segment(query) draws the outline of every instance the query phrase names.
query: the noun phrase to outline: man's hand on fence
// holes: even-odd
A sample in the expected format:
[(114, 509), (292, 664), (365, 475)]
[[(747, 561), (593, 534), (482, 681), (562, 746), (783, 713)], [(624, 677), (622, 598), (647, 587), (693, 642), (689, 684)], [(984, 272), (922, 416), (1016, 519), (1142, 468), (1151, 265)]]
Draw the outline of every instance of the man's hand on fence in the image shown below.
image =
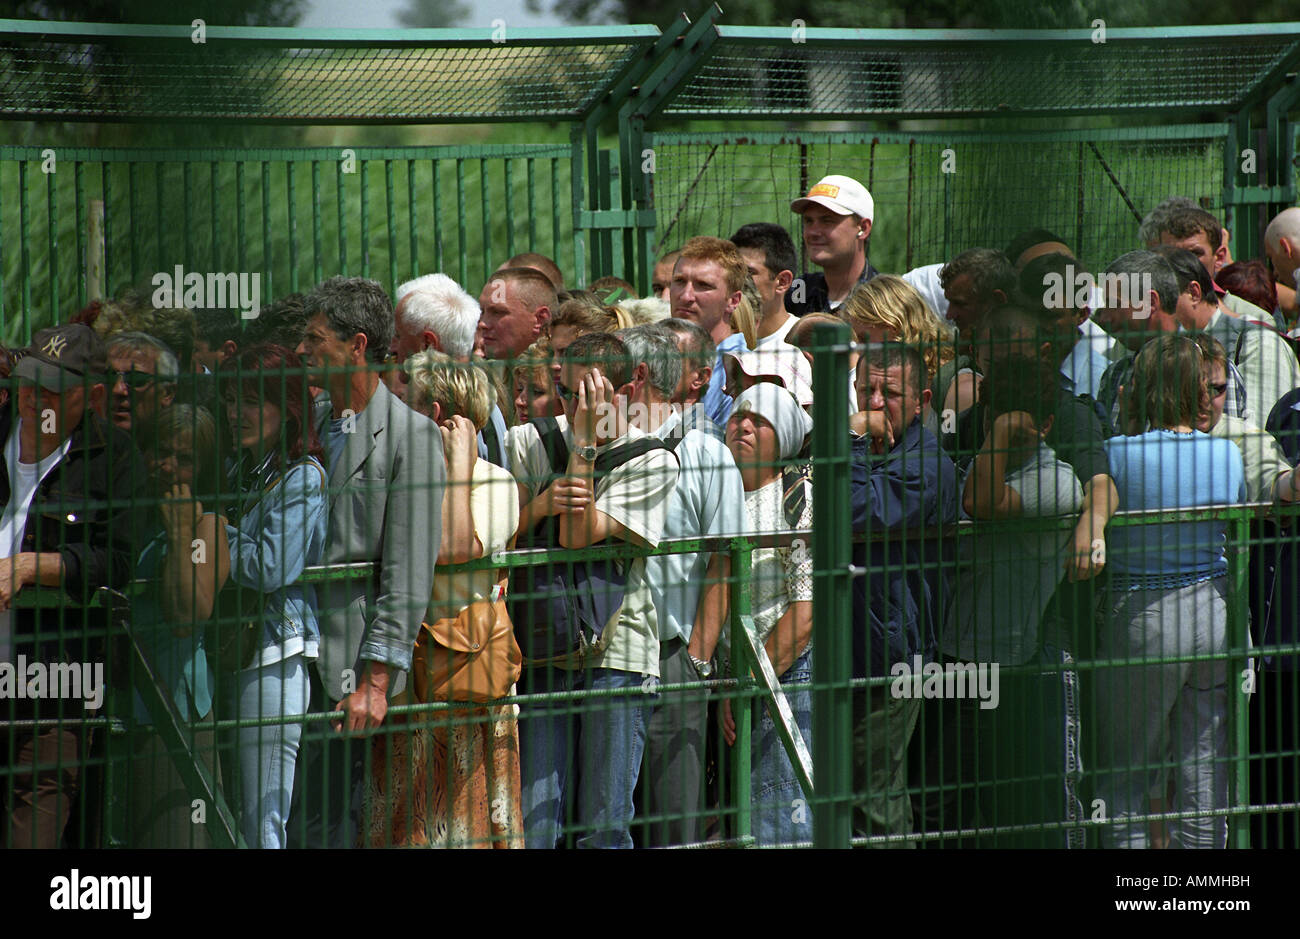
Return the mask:
[(737, 738), (735, 721), (731, 711), (730, 699), (723, 698), (720, 711), (723, 736), (727, 744), (731, 746), (735, 744)]
[(388, 665), (371, 661), (363, 673), (357, 690), (348, 695), (336, 705), (335, 710), (344, 712), (345, 716), (334, 721), (336, 731), (354, 732), (377, 728), (383, 723), (388, 707), (387, 693), (389, 684)]

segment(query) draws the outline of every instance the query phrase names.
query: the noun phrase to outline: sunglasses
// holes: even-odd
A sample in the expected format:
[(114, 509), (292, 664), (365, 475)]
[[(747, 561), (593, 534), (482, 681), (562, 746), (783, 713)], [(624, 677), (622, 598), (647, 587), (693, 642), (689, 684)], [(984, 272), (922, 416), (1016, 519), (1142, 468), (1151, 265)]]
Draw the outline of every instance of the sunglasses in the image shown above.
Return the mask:
[(578, 396), (578, 391), (569, 389), (560, 382), (556, 381), (554, 385), (556, 393), (566, 404), (576, 401)]
[(114, 384), (120, 379), (130, 390), (144, 390), (151, 386), (157, 378), (154, 374), (135, 371), (118, 371), (113, 373), (115, 377)]
[(1226, 394), (1228, 386), (1226, 382), (1222, 383), (1214, 384), (1206, 384), (1211, 393), (1211, 397), (1216, 398)]

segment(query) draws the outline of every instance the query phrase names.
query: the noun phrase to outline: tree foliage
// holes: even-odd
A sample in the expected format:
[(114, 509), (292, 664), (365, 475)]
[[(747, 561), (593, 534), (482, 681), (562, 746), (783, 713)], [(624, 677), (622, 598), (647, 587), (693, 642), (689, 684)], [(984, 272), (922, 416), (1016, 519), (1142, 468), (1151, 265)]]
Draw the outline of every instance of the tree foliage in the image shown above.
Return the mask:
[[(1103, 18), (1108, 28), (1285, 21), (1294, 18), (1293, 0), (1256, 0), (1251, 5), (1229, 0), (1109, 0), (1104, 5), (1084, 0), (1044, 3), (1033, 0), (883, 0), (867, 4), (857, 0), (718, 0), (724, 12), (721, 22), (731, 25), (784, 25), (801, 18), (808, 27), (883, 28), (1089, 28), (1094, 18)], [(549, 9), (569, 21), (579, 23), (649, 23), (665, 27), (684, 9), (693, 19), (709, 8), (706, 2), (684, 3), (680, 0), (527, 0), (530, 11)]]

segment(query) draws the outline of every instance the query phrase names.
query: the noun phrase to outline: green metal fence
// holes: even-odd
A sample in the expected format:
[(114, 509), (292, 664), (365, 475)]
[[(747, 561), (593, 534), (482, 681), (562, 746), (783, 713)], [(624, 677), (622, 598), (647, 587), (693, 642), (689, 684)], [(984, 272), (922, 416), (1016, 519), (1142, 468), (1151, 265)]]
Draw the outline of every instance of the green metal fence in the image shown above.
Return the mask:
[(372, 277), (394, 290), (399, 283), (430, 270), (446, 271), (474, 294), (505, 258), (524, 251), (542, 251), (570, 270), (574, 260), (569, 147), (548, 145), (183, 151), (0, 147), (0, 222), (11, 235), (0, 242), (0, 317), (7, 342), (24, 345), (34, 330), (61, 320), (91, 299), (112, 296), (128, 286), (154, 293), (156, 273), (172, 276), (177, 265), (187, 272), (239, 272), (259, 275), (262, 304), (340, 273)]

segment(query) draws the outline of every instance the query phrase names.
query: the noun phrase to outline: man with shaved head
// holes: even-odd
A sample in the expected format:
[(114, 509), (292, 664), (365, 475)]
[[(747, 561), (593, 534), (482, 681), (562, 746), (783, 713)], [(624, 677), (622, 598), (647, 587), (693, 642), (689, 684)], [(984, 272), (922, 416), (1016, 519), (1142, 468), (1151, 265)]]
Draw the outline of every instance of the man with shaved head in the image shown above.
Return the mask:
[(1277, 284), (1279, 308), (1293, 312), (1297, 304), (1295, 290), (1300, 289), (1296, 274), (1300, 267), (1300, 208), (1292, 207), (1284, 210), (1271, 221), (1265, 232), (1265, 250), (1273, 269)]
[(549, 257), (535, 252), (525, 252), (514, 256), (501, 264), (497, 269), (497, 273), (514, 268), (528, 268), (543, 274), (551, 283), (554, 290), (558, 292), (565, 290), (563, 275), (556, 262)]
[(484, 287), (479, 298), (481, 312), (478, 327), (478, 342), (486, 358), (496, 360), (518, 358), (535, 341), (547, 332), (552, 312), (557, 306), (556, 291), (551, 280), (535, 269), (524, 267), (513, 267), (497, 270)]

